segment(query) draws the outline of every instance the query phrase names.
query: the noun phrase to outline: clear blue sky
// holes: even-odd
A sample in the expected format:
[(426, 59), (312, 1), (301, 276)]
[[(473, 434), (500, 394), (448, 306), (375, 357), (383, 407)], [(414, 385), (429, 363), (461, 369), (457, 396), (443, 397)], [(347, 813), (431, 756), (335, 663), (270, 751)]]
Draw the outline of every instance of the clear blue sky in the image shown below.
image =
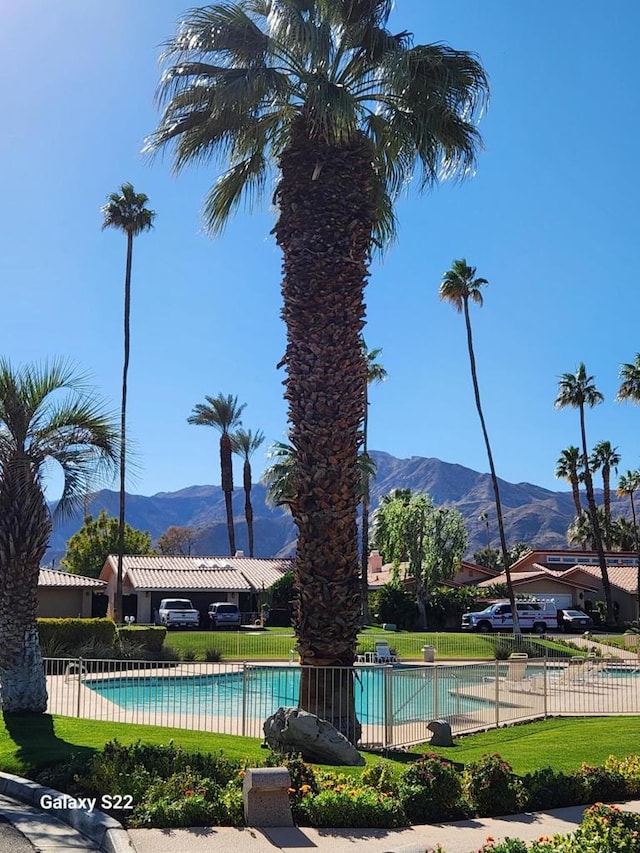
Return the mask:
[[(399, 240), (373, 269), (368, 295), (367, 345), (382, 348), (389, 381), (371, 391), (370, 446), (398, 456), (431, 456), (486, 472), (487, 464), (472, 395), (462, 317), (437, 299), (439, 280), (454, 258), (465, 257), (489, 282), (483, 308), (473, 312), (479, 379), (499, 476), (564, 489), (552, 474), (559, 450), (579, 440), (577, 412), (553, 410), (558, 376), (584, 362), (607, 400), (587, 417), (589, 444), (606, 438), (620, 449), (623, 469), (640, 467), (640, 408), (614, 403), (619, 365), (640, 350), (638, 119), (640, 5), (634, 0), (537, 0), (398, 0), (390, 26), (415, 32), (415, 42), (443, 41), (478, 53), (492, 81), (492, 103), (480, 126), (485, 142), (476, 177), (462, 185), (445, 185), (426, 197), (410, 191), (398, 206)], [(3, 312), (1, 353), (18, 364), (63, 354), (87, 370), (114, 410), (119, 407), (125, 238), (116, 232), (101, 232), (100, 205), (125, 180), (147, 194), (158, 215), (155, 231), (136, 240), (134, 255), (129, 420), (140, 469), (129, 488), (145, 495), (219, 480), (216, 432), (185, 423), (194, 404), (220, 392), (236, 394), (246, 404), (244, 426), (263, 429), (269, 441), (285, 438), (286, 414), (277, 364), (284, 352), (284, 329), (280, 316), (280, 256), (270, 235), (274, 213), (267, 208), (238, 216), (220, 239), (205, 236), (198, 219), (204, 194), (217, 175), (205, 166), (172, 177), (168, 160), (148, 162), (138, 152), (159, 118), (153, 102), (160, 48), (189, 4), (180, 0), (58, 0), (23, 0), (1, 5), (0, 64), (4, 114), (0, 146), (4, 201), (0, 214), (0, 272)], [(258, 474), (266, 464), (259, 450), (253, 464)]]

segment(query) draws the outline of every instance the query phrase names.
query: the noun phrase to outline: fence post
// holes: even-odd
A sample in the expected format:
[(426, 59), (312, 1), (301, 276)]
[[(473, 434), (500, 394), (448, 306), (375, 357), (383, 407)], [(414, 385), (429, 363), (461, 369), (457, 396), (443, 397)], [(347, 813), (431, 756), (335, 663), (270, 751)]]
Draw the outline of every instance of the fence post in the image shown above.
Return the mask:
[(83, 659), (82, 657), (78, 657), (78, 683), (77, 696), (76, 717), (80, 719), (81, 693), (82, 675)]
[(242, 663), (242, 736), (246, 736), (246, 715), (247, 693), (246, 673), (247, 665), (244, 660)]
[(543, 663), (543, 709), (545, 719), (548, 715), (548, 660), (545, 656)]
[(393, 670), (391, 665), (383, 667), (384, 703), (385, 701), (384, 737), (384, 747), (393, 746)]
[(499, 725), (499, 721), (500, 717), (499, 712), (499, 701), (500, 697), (499, 678), (499, 662), (496, 658), (495, 665), (495, 721), (496, 729)]
[(433, 711), (434, 719), (440, 719), (439, 708), (439, 699), (438, 690), (439, 686), (438, 681), (438, 671), (439, 667), (437, 665), (431, 668), (431, 672), (433, 673), (433, 700), (434, 706)]

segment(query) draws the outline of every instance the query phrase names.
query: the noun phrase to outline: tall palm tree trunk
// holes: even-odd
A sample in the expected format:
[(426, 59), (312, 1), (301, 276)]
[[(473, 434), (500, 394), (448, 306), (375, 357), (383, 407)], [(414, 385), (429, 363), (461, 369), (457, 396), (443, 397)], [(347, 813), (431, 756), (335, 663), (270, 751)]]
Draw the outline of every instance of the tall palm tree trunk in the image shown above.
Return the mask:
[(235, 534), (232, 502), (233, 484), (232, 455), (232, 443), (229, 435), (225, 432), (220, 437), (221, 486), (223, 491), (225, 502), (226, 520), (230, 552), (230, 556), (234, 556), (236, 552)]
[[(370, 479), (368, 471), (363, 471), (362, 495), (361, 502), (362, 515), (361, 520), (361, 580), (362, 622), (366, 626), (369, 622), (368, 588), (369, 529), (370, 491)], [(367, 385), (365, 383), (365, 411), (363, 425), (363, 441), (362, 450), (363, 454), (367, 454), (368, 401)]]
[(510, 569), (510, 558), (506, 542), (499, 489), (489, 438), (482, 409), (478, 383), (468, 302), (468, 298), (464, 298), (463, 302), (469, 355), (476, 406), (484, 439), (488, 459), (496, 509), (496, 518), (498, 527), (501, 551), (507, 583), (508, 596), (512, 612), (514, 636), (520, 634), (520, 629)]
[(0, 541), (17, 544), (5, 553), (0, 553), (1, 578), (0, 601), (0, 703), (3, 712), (18, 713), (45, 713), (47, 705), (47, 692), (36, 619), (38, 599), (37, 595), (39, 567), (45, 552), (51, 528), (49, 514), (28, 461), (15, 460), (5, 463), (0, 492), (0, 524), (4, 529)]
[(245, 460), (243, 466), (243, 483), (245, 495), (245, 517), (247, 528), (249, 555), (250, 559), (254, 557), (254, 542), (253, 519), (253, 512), (251, 499), (252, 479), (252, 474), (250, 462)]
[(629, 493), (634, 533), (634, 538), (637, 560), (637, 584), (636, 613), (636, 619), (640, 624), (640, 540), (638, 535), (638, 531), (635, 508), (635, 505), (633, 497), (633, 489)]
[(120, 458), (118, 544), (114, 614), (114, 619), (117, 624), (123, 623), (123, 563), (125, 535), (126, 471), (126, 421), (128, 373), (130, 353), (130, 314), (133, 237), (132, 232), (127, 232), (127, 249), (125, 279), (124, 328), (124, 353), (122, 381), (120, 432)]
[(603, 545), (593, 487), (593, 483), (589, 463), (589, 459), (587, 447), (586, 431), (584, 411), (584, 404), (579, 405), (581, 437), (584, 467), (584, 477), (588, 508), (592, 526), (593, 536), (601, 572), (606, 604), (606, 624), (610, 625), (613, 615), (613, 606), (611, 588)]
[(571, 475), (570, 479), (575, 510), (576, 510), (576, 519), (580, 516), (583, 510), (580, 497), (578, 478), (576, 473)]
[(288, 401), (291, 443), (295, 450), (294, 494), (290, 509), (298, 531), (295, 572), (298, 595), (294, 620), (297, 642), (303, 668), (299, 698), (300, 706), (329, 720), (355, 744), (362, 729), (355, 716), (352, 668), (343, 670), (334, 678), (317, 678), (316, 666), (353, 667), (361, 604), (357, 519), (360, 475), (357, 458), (365, 407), (366, 373), (360, 338), (364, 322), (364, 287), (368, 273), (369, 250), (373, 216), (371, 151), (361, 138), (340, 147), (310, 141), (303, 124), (280, 159), (281, 177), (278, 193), (280, 215), (274, 232), (284, 254), (283, 315), (287, 328), (286, 364), (288, 373), (285, 396)]

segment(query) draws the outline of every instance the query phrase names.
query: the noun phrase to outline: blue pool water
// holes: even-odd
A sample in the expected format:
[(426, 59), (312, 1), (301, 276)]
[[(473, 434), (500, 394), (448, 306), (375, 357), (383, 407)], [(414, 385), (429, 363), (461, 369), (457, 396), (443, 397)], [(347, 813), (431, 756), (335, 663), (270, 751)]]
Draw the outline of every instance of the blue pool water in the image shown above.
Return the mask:
[[(245, 670), (197, 676), (145, 676), (86, 680), (84, 684), (103, 697), (126, 709), (151, 712), (165, 712), (232, 717), (267, 717), (280, 706), (297, 706), (301, 671), (297, 668), (250, 667)], [(452, 675), (439, 677), (435, 687), (431, 670), (407, 667), (394, 670), (391, 678), (380, 668), (360, 668), (356, 671), (355, 688), (355, 701), (358, 718), (364, 723), (380, 723), (387, 719), (387, 710), (392, 711), (394, 722), (409, 722), (471, 711), (482, 703), (478, 700), (459, 697), (455, 691), (461, 682)]]

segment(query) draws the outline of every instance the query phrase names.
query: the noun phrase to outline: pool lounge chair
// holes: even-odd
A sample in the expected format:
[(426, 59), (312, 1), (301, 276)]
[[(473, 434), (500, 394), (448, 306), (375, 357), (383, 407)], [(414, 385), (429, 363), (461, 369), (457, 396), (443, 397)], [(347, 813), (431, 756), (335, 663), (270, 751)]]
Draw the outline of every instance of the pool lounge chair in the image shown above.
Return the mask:
[(375, 643), (374, 662), (377, 663), (390, 663), (397, 662), (397, 656), (392, 653), (387, 642), (383, 641), (378, 641)]

